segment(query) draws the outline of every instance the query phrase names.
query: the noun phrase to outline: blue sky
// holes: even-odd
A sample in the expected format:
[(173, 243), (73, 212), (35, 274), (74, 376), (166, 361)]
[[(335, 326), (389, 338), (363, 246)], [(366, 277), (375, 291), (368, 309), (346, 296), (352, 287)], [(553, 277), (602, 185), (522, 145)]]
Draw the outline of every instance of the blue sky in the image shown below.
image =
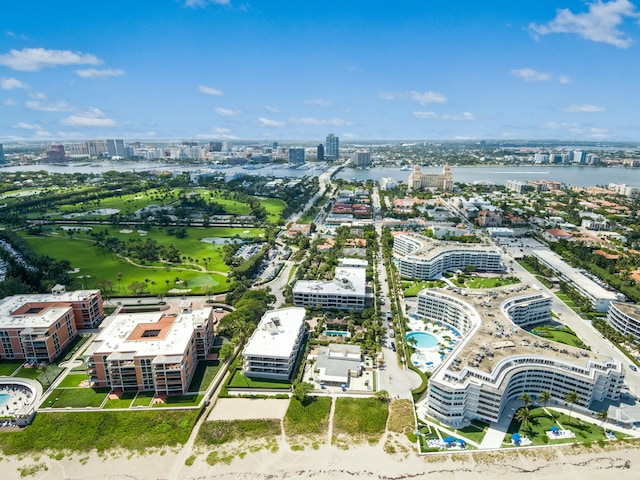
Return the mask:
[(321, 140), (331, 131), (345, 141), (360, 139), (530, 139), (640, 141), (640, 0), (487, 1), (411, 0), (394, 2), (369, 0), (146, 0), (19, 0), (5, 3), (0, 20), (0, 140), (79, 140), (97, 138), (166, 139)]

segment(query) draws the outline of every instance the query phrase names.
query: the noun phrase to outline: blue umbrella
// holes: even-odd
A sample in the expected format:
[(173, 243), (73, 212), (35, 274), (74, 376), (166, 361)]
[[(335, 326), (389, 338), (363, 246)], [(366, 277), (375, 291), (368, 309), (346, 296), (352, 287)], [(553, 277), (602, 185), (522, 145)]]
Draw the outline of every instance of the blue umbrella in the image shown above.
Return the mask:
[(519, 442), (521, 438), (522, 437), (518, 434), (520, 433), (514, 433), (511, 438), (516, 442)]
[(551, 428), (551, 431), (554, 432), (558, 432), (559, 430), (560, 429), (556, 426), (554, 424)]
[(456, 439), (454, 437), (450, 436), (445, 438), (444, 437), (444, 442), (448, 443), (452, 443), (455, 442)]

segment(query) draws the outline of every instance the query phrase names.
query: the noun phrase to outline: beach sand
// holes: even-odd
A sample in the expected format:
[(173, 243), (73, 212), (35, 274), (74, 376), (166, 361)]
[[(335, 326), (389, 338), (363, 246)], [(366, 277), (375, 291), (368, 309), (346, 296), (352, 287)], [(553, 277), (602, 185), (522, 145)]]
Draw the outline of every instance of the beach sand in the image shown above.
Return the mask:
[[(212, 466), (206, 463), (208, 450), (199, 451), (191, 466), (184, 462), (194, 453), (185, 449), (136, 455), (125, 452), (100, 456), (96, 454), (76, 454), (55, 460), (44, 454), (37, 457), (4, 457), (0, 462), (1, 479), (6, 480), (29, 478), (37, 479), (150, 480), (200, 480), (213, 479), (220, 480), (349, 479), (353, 480), (368, 479), (392, 480), (425, 478), (429, 474), (439, 479), (474, 480), (487, 478), (516, 480), (527, 479), (564, 480), (568, 479), (597, 480), (608, 478), (623, 480), (640, 478), (640, 446), (624, 444), (608, 445), (606, 450), (595, 446), (589, 449), (569, 446), (495, 452), (470, 452), (420, 457), (412, 450), (400, 447), (394, 455), (385, 453), (382, 442), (377, 446), (357, 445), (345, 450), (324, 444), (315, 450), (308, 446), (302, 451), (292, 451), (289, 444), (280, 439), (276, 453), (266, 450), (248, 453), (241, 459), (237, 456), (228, 464), (219, 463)], [(20, 468), (34, 468), (35, 473)], [(20, 476), (26, 471), (28, 475)]]

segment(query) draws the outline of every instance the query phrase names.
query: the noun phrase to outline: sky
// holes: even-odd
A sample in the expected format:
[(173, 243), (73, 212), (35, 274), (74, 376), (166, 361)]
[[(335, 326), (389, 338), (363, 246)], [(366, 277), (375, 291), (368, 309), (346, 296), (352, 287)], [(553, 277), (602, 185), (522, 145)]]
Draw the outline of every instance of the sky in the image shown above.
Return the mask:
[(55, 141), (81, 141), (94, 138), (232, 140), (289, 140), (322, 141), (329, 132), (346, 141), (385, 139), (463, 140), (470, 139), (547, 139), (593, 141), (640, 141), (640, 0), (468, 0), (400, 0), (395, 2), (371, 0), (23, 0), (4, 3), (0, 17), (0, 143), (28, 140)]

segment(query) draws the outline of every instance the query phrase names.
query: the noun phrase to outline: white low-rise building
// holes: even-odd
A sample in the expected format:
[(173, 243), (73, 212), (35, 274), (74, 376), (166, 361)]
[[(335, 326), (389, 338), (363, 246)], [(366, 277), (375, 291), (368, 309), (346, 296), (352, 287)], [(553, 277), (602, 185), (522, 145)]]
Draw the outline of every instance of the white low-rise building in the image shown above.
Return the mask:
[(336, 266), (334, 279), (325, 281), (305, 280), (298, 280), (293, 288), (293, 298), (295, 306), (303, 306), (320, 309), (339, 310), (344, 310), (360, 312), (373, 303), (373, 296), (366, 281), (366, 261), (354, 259), (340, 259), (340, 264), (357, 266)]
[(606, 289), (566, 263), (559, 255), (548, 249), (535, 249), (530, 252), (538, 259), (540, 263), (554, 271), (558, 275), (560, 279), (569, 283), (581, 295), (590, 301), (593, 309), (598, 312), (607, 312), (610, 303), (619, 299), (616, 293)]
[(394, 236), (393, 252), (397, 259), (397, 263), (400, 274), (403, 278), (427, 280), (439, 278), (444, 271), (474, 267), (477, 271), (498, 272), (504, 271), (504, 266), (501, 262), (501, 252), (499, 248), (486, 245), (436, 241), (425, 236), (412, 233), (401, 233)]
[(594, 401), (619, 400), (624, 378), (623, 365), (613, 358), (547, 340), (529, 333), (518, 326), (532, 324), (550, 318), (551, 302), (547, 295), (530, 287), (520, 285), (493, 289), (489, 291), (467, 291), (456, 293), (445, 290), (427, 289), (418, 294), (417, 315), (437, 321), (457, 330), (462, 338), (430, 378), (426, 398), (422, 406), (427, 414), (445, 424), (457, 427), (463, 426), (476, 419), (489, 423), (498, 421), (503, 414), (508, 403), (526, 393), (534, 400), (543, 392), (551, 393), (551, 404), (563, 401), (568, 392), (578, 393), (577, 407), (588, 408)]
[(290, 380), (293, 373), (304, 338), (306, 312), (304, 308), (296, 307), (289, 307), (266, 312), (248, 341), (242, 353), (244, 374), (248, 377), (276, 380)]

